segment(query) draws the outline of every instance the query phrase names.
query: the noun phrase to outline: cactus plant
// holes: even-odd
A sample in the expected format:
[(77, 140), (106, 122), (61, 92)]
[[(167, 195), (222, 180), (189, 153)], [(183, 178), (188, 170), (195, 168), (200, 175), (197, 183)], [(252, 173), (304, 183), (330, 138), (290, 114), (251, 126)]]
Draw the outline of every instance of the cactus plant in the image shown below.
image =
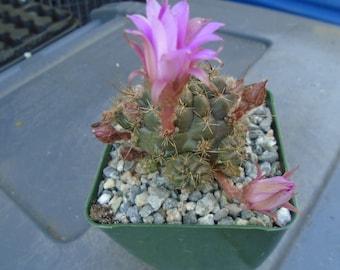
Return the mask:
[[(265, 98), (265, 81), (245, 87), (242, 80), (236, 80), (230, 77), (221, 76), (217, 69), (208, 65), (205, 69), (209, 77), (210, 82), (216, 86), (213, 90), (196, 78), (191, 77), (180, 96), (178, 103), (175, 109), (176, 114), (174, 123), (175, 131), (171, 134), (162, 133), (160, 114), (160, 109), (154, 106), (151, 97), (149, 88), (138, 85), (132, 88), (126, 87), (110, 110), (104, 112), (102, 120), (94, 125), (97, 129), (93, 131), (99, 138), (103, 137), (100, 133), (103, 126), (111, 128), (120, 125), (125, 131), (119, 131), (110, 139), (104, 141), (110, 143), (124, 139), (130, 142), (124, 146), (135, 151), (125, 151), (123, 158), (130, 159), (143, 157), (144, 168), (151, 172), (161, 165), (165, 168), (165, 172), (176, 188), (184, 188), (193, 189), (214, 180), (214, 170), (220, 170), (227, 176), (237, 176), (242, 162), (245, 158), (247, 124), (243, 119), (251, 109), (262, 104)], [(250, 99), (248, 93), (253, 93)]]
[[(139, 15), (127, 16), (139, 28), (135, 30), (129, 29), (125, 30), (125, 36), (129, 44), (135, 49), (143, 64), (143, 69), (130, 74), (129, 85), (125, 85), (111, 108), (104, 112), (101, 120), (92, 125), (94, 135), (105, 144), (123, 141), (120, 151), (122, 158), (129, 160), (138, 159), (146, 171), (160, 170), (165, 173), (175, 188), (193, 190), (216, 180), (227, 195), (238, 200), (250, 209), (268, 214), (280, 205), (289, 206), (288, 200), (293, 196), (295, 185), (289, 185), (289, 189), (282, 188), (281, 178), (273, 178), (269, 181), (275, 186), (270, 190), (266, 190), (266, 185), (260, 184), (256, 192), (246, 192), (252, 189), (252, 185), (245, 185), (241, 191), (231, 185), (228, 179), (239, 176), (241, 163), (246, 159), (247, 113), (265, 102), (267, 80), (245, 86), (243, 79), (237, 80), (231, 77), (220, 75), (220, 68), (212, 66), (209, 61), (214, 60), (221, 63), (217, 56), (221, 49), (216, 51), (202, 48), (203, 43), (222, 40), (214, 32), (223, 26), (223, 24), (200, 18), (189, 19), (189, 4), (185, 1), (180, 1), (171, 9), (166, 0), (161, 5), (155, 0), (147, 0), (146, 17)], [(253, 202), (258, 199), (259, 193), (265, 193), (266, 202), (271, 202), (269, 208)], [(132, 85), (132, 80), (138, 75), (144, 76), (144, 85)], [(264, 181), (259, 175), (255, 182)], [(298, 212), (294, 207), (290, 207), (291, 211)], [(140, 42), (133, 40), (130, 36), (137, 38)], [(278, 202), (273, 204), (272, 199)], [(283, 177), (287, 182), (291, 181)]]

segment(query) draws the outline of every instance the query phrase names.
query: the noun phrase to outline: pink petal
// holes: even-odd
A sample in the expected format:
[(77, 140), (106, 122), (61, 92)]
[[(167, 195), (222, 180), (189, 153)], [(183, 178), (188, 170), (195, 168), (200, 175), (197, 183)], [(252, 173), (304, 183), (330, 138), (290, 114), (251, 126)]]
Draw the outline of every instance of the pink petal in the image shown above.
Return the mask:
[(164, 81), (157, 80), (153, 82), (151, 90), (151, 96), (153, 104), (158, 105), (159, 103), (159, 98), (166, 85), (166, 82)]
[(153, 17), (158, 17), (158, 15), (160, 11), (161, 7), (159, 3), (155, 0), (147, 0), (146, 9), (146, 14), (148, 19), (152, 18)]
[(185, 1), (181, 1), (174, 5), (172, 9), (172, 13), (173, 13), (176, 20), (177, 20), (176, 27), (178, 28), (177, 41), (177, 47), (181, 47), (185, 45), (185, 41), (189, 19), (189, 6), (187, 2)]
[(138, 14), (133, 14), (135, 15), (127, 15), (127, 16), (135, 25), (141, 32), (149, 38), (151, 37), (151, 27), (148, 20), (143, 16)]

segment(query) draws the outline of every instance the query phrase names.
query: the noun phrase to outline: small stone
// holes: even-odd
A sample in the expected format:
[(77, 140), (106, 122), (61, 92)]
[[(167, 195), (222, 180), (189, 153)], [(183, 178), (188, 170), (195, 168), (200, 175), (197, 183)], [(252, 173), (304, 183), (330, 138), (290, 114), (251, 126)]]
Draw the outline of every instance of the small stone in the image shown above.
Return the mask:
[(251, 219), (250, 218), (255, 216), (254, 212), (253, 212), (249, 210), (245, 210), (245, 209), (241, 211), (241, 218), (247, 220)]
[(189, 192), (186, 190), (182, 190), (180, 195), (179, 196), (180, 201), (187, 201), (189, 196)]
[(141, 191), (139, 187), (134, 185), (129, 188), (129, 189), (126, 193), (126, 198), (132, 203), (137, 203), (135, 202), (136, 200), (136, 196), (141, 193)]
[(270, 163), (274, 163), (273, 162), (278, 160), (278, 154), (277, 152), (273, 152), (265, 151), (259, 158), (259, 160), (264, 161), (266, 161)]
[(163, 204), (162, 208), (166, 211), (172, 208), (176, 208), (178, 204), (177, 200), (176, 200), (172, 198), (169, 198), (165, 200)]
[(198, 224), (205, 225), (214, 225), (214, 218), (213, 214), (210, 214), (206, 215), (198, 219)]
[(265, 227), (265, 223), (260, 219), (255, 217), (251, 217), (249, 220), (249, 225), (251, 225)]
[(262, 175), (270, 175), (272, 170), (271, 165), (270, 163), (266, 161), (267, 162), (264, 162), (260, 165), (262, 173)]
[(200, 191), (197, 190), (195, 191), (194, 192), (190, 194), (189, 198), (189, 202), (190, 201), (196, 202), (202, 198), (202, 195)]
[(263, 222), (265, 227), (273, 227), (273, 223), (271, 217), (270, 217), (267, 215), (262, 214), (262, 215), (257, 218)]
[(272, 151), (274, 146), (276, 145), (276, 141), (275, 137), (262, 136), (256, 139), (256, 144), (260, 146), (265, 150), (268, 151)]
[(221, 196), (219, 200), (220, 207), (223, 208), (227, 205), (229, 204), (228, 199), (224, 192), (223, 193), (222, 191)]
[(186, 207), (185, 204), (187, 203), (183, 202), (179, 201), (181, 202), (178, 202), (177, 207), (178, 211), (180, 212), (182, 216), (185, 215), (186, 211)]
[(156, 224), (163, 224), (165, 221), (164, 217), (159, 213), (157, 212), (153, 214), (154, 222)]
[(254, 152), (255, 152), (257, 156), (259, 156), (263, 154), (263, 150), (261, 146), (257, 145), (255, 145), (255, 147)]
[(122, 172), (124, 169), (124, 160), (119, 160), (117, 164), (117, 170), (118, 172)]
[(210, 183), (208, 183), (204, 185), (201, 187), (201, 192), (205, 194), (210, 192), (214, 190), (214, 186)]
[(213, 210), (212, 209), (212, 213), (216, 214), (221, 208), (220, 207), (218, 203), (217, 202)]
[(265, 132), (267, 132), (271, 129), (272, 119), (271, 115), (269, 113), (268, 117), (265, 117), (259, 124), (260, 128)]
[(234, 218), (238, 217), (240, 214), (242, 210), (242, 209), (235, 204), (229, 204), (225, 206), (229, 211), (229, 216), (233, 217)]
[(284, 226), (288, 224), (291, 220), (291, 216), (290, 212), (287, 208), (283, 207), (281, 207), (277, 212), (277, 214), (278, 222), (280, 226)]
[(221, 195), (221, 191), (220, 190), (216, 190), (214, 193), (215, 198), (218, 200), (220, 199)]
[(153, 208), (148, 204), (144, 205), (140, 210), (139, 213), (142, 218), (144, 218), (148, 216), (153, 213)]
[(107, 193), (103, 193), (98, 199), (97, 202), (102, 205), (105, 204), (107, 204), (110, 200), (112, 196), (112, 195)]
[(150, 182), (150, 186), (156, 187), (165, 186), (169, 185), (169, 181), (168, 178), (159, 175), (157, 171), (157, 174), (155, 174)]
[(232, 217), (228, 216), (229, 217), (226, 217), (222, 219), (219, 221), (218, 220), (218, 225), (225, 225), (229, 226), (230, 225), (234, 225), (235, 222)]
[(256, 178), (257, 174), (257, 170), (256, 165), (248, 161), (247, 161), (245, 162), (244, 163), (245, 175), (253, 179)]
[(188, 212), (184, 215), (183, 220), (183, 224), (195, 224), (197, 223), (197, 219), (196, 214), (194, 211), (189, 211), (191, 212)]
[(131, 206), (132, 205), (130, 201), (126, 201), (122, 202), (119, 208), (119, 211), (122, 213), (127, 213), (128, 210)]
[(170, 196), (170, 192), (166, 189), (162, 187), (151, 187), (150, 185), (149, 190), (149, 194), (150, 194), (147, 200), (148, 202), (153, 208), (156, 211), (160, 208), (163, 202)]
[(235, 221), (235, 224), (241, 226), (245, 226), (249, 224), (249, 221), (241, 218), (237, 218)]
[(113, 189), (111, 188), (115, 187), (115, 180), (111, 178), (108, 178), (105, 182), (103, 186), (104, 189)]
[(98, 198), (102, 193), (104, 189), (104, 181), (101, 181), (99, 184), (97, 195)]
[(182, 217), (180, 213), (177, 208), (173, 208), (166, 211), (167, 216), (166, 219), (168, 223), (171, 223), (175, 221), (181, 221)]
[(103, 172), (104, 176), (108, 178), (112, 178), (116, 179), (118, 175), (117, 169), (116, 171), (113, 167), (109, 166), (105, 168), (104, 167)]
[(229, 213), (229, 209), (225, 208), (220, 209), (215, 215), (214, 218), (215, 221), (219, 221), (227, 217)]
[(120, 213), (118, 212), (114, 217), (114, 219), (116, 222), (125, 224), (129, 223), (129, 221), (126, 215), (126, 213)]
[(138, 206), (136, 207), (141, 207), (147, 204), (148, 202), (148, 198), (149, 196), (147, 192), (142, 192), (144, 193), (141, 193), (137, 195), (136, 194), (135, 200), (135, 204)]
[(139, 213), (138, 214), (138, 210), (137, 206), (132, 206), (128, 208), (127, 212), (127, 216), (133, 224), (134, 223), (140, 223), (141, 221), (141, 217)]
[(135, 161), (125, 161), (124, 164), (124, 168), (123, 169), (124, 171), (128, 171), (135, 165)]
[(199, 216), (204, 216), (208, 214), (214, 209), (216, 204), (217, 204), (217, 201), (213, 194), (209, 193), (197, 202), (196, 209), (196, 214), (201, 215)]
[(258, 138), (259, 137), (264, 136), (264, 132), (261, 129), (257, 128), (259, 129), (255, 129), (249, 130), (248, 135), (249, 138), (253, 140)]
[(152, 224), (154, 221), (154, 217), (149, 215), (150, 216), (148, 216), (144, 218), (143, 219), (143, 223), (148, 224)]
[(196, 203), (194, 202), (189, 202), (185, 204), (186, 209), (187, 211), (191, 211), (195, 210), (196, 206)]
[(113, 213), (116, 214), (123, 200), (122, 197), (118, 196), (114, 196), (109, 202), (109, 204), (111, 207)]

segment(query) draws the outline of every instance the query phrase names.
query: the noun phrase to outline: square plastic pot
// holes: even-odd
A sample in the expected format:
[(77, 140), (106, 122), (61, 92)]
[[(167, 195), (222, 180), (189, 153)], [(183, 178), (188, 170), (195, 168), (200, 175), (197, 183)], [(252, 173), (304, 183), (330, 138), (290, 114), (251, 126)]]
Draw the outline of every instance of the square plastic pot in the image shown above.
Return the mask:
[[(253, 226), (242, 226), (202, 225), (152, 224), (118, 224), (106, 225), (98, 224), (91, 220), (89, 213), (91, 205), (96, 201), (99, 183), (103, 179), (102, 172), (107, 165), (109, 160), (109, 153), (112, 147), (108, 146), (103, 155), (92, 187), (86, 203), (85, 214), (86, 218), (91, 225), (102, 230), (115, 241), (137, 257), (158, 269), (254, 269), (259, 265), (268, 257), (279, 241), (287, 229), (292, 226), (297, 217), (295, 213), (292, 213), (292, 221), (288, 226), (268, 228)], [(287, 164), (279, 128), (277, 117), (273, 117), (273, 127), (279, 148), (279, 153), (281, 165), (284, 171), (288, 170)], [(271, 110), (272, 114), (276, 116), (272, 93), (267, 90), (267, 103)], [(295, 198), (290, 202), (296, 206)]]

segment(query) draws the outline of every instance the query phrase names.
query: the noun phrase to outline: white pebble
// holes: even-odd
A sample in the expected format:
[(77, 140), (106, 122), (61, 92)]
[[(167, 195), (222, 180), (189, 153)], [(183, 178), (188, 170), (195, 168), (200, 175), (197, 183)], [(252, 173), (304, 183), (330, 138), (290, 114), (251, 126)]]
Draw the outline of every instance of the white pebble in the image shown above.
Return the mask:
[(110, 201), (111, 197), (111, 195), (106, 193), (104, 193), (98, 198), (97, 202), (102, 205), (105, 204), (106, 204)]
[(286, 208), (283, 207), (281, 208), (277, 211), (277, 216), (279, 225), (284, 226), (288, 224), (291, 220), (291, 216), (290, 211)]
[(124, 160), (119, 160), (117, 166), (117, 171), (122, 172), (124, 169)]

